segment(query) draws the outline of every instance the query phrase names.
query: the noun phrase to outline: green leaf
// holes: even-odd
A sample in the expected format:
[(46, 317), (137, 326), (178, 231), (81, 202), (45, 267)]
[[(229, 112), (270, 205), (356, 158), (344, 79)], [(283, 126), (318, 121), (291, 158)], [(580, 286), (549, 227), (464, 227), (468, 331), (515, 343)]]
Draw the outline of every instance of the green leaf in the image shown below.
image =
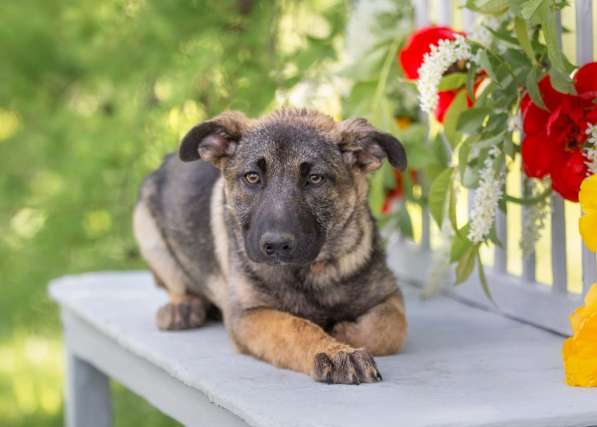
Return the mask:
[[(523, 18), (527, 20), (531, 20), (540, 7), (544, 4), (548, 4), (548, 0), (525, 0), (520, 6), (521, 13)], [(521, 3), (519, 0), (518, 3)]]
[(480, 139), (476, 142), (478, 149), (483, 149), (490, 148), (499, 143), (503, 142), (507, 132), (507, 130), (503, 130), (493, 135), (482, 135)]
[(575, 88), (572, 81), (569, 76), (565, 73), (556, 68), (552, 67), (549, 71), (550, 80), (554, 88), (559, 91), (564, 93), (575, 94), (576, 92)]
[(460, 146), (458, 154), (458, 164), (461, 180), (464, 178), (465, 171), (467, 167), (469, 159), (473, 144), (479, 140), (478, 135), (472, 135), (467, 137)]
[(483, 264), (481, 258), (480, 253), (478, 253), (477, 256), (477, 261), (479, 279), (483, 290), (487, 298), (495, 305), (495, 302), (492, 296), (486, 277)]
[(454, 235), (450, 252), (450, 262), (452, 263), (457, 261), (461, 259), (461, 258), (470, 247), (474, 245), (467, 237), (468, 231), (468, 223), (460, 230)]
[(465, 250), (463, 254), (460, 258), (456, 267), (456, 284), (460, 284), (466, 281), (469, 277), (474, 269), (475, 261), (476, 260), (479, 246), (477, 245), (472, 245)]
[(458, 143), (461, 137), (461, 135), (456, 130), (459, 114), (467, 108), (466, 97), (466, 90), (461, 90), (457, 94), (444, 117), (444, 133), (451, 147), (455, 147)]
[(467, 134), (475, 134), (480, 132), (483, 123), (487, 115), (493, 111), (489, 108), (477, 107), (475, 108), (471, 108), (466, 110), (461, 113), (458, 119), (457, 128), (456, 126), (457, 131)]
[(508, 8), (508, 0), (467, 0), (465, 6), (470, 9), (479, 12), (486, 14), (498, 15), (504, 13)]
[(568, 67), (567, 61), (566, 61), (559, 41), (560, 37), (558, 32), (555, 12), (551, 10), (549, 2), (545, 1), (537, 10), (544, 36), (549, 60), (551, 64), (550, 73), (552, 84), (556, 90), (566, 93), (575, 94), (575, 90), (571, 80), (567, 73), (571, 71)]
[(466, 86), (467, 94), (469, 98), (473, 99), (475, 98), (474, 87), (475, 84), (477, 79), (477, 74), (478, 68), (475, 62), (471, 62), (469, 68), (467, 72), (467, 79)]
[(462, 185), (467, 188), (472, 189), (478, 187), (479, 179), (479, 173), (478, 168), (466, 167), (463, 175), (461, 179)]
[(384, 189), (390, 190), (395, 188), (396, 184), (396, 176), (394, 170), (388, 162), (384, 162), (382, 166), (381, 171), (383, 175), (383, 181)]
[(370, 186), (369, 193), (369, 205), (372, 212), (375, 217), (380, 217), (385, 197), (384, 176), (383, 167), (377, 171), (370, 177), (369, 182)]
[(479, 61), (480, 66), (486, 71), (493, 82), (497, 84), (499, 83), (499, 80), (492, 63), (489, 58), (488, 54), (486, 50), (481, 50), (478, 55)]
[(453, 170), (451, 167), (443, 171), (440, 175), (435, 178), (431, 185), (429, 192), (429, 209), (430, 213), (440, 228), (443, 222), (445, 207), (449, 189), (450, 189)]
[(436, 163), (442, 167), (442, 170), (449, 166), (449, 155), (448, 148), (444, 142), (439, 132), (430, 142), (430, 146), (433, 156), (433, 163)]
[(520, 45), (530, 60), (534, 63), (536, 62), (535, 56), (529, 37), (528, 33), (528, 29), (526, 21), (519, 17), (514, 18), (514, 29)]
[(358, 81), (362, 81), (372, 79), (378, 76), (381, 67), (386, 54), (387, 47), (380, 46), (369, 51), (364, 55), (359, 58), (359, 61), (355, 61), (349, 66), (339, 71), (338, 74), (343, 77)]
[(496, 247), (503, 248), (503, 243), (499, 240), (497, 236), (497, 232), (495, 226), (490, 230), (490, 232), (488, 236), (489, 239)]
[(544, 102), (542, 98), (538, 84), (542, 70), (539, 68), (533, 68), (528, 74), (526, 81), (526, 88), (529, 95), (534, 104), (538, 106), (543, 109), (546, 109)]
[(402, 236), (410, 239), (414, 239), (414, 235), (412, 222), (405, 203), (401, 203), (396, 215), (397, 220), (399, 229)]
[(459, 72), (454, 72), (456, 73), (451, 73), (447, 75), (442, 78), (439, 84), (438, 89), (440, 91), (452, 90), (460, 88), (466, 84), (467, 74)]
[(453, 183), (450, 187), (449, 192), (448, 213), (448, 217), (453, 229), (456, 230), (458, 229), (457, 208), (457, 198), (455, 188)]

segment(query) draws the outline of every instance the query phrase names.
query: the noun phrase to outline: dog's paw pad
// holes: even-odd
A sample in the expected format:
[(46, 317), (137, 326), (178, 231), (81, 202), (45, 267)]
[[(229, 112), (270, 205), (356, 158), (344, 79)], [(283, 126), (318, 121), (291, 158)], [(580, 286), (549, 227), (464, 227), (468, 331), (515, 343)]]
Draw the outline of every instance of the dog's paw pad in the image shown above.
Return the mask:
[(329, 355), (325, 353), (318, 353), (315, 357), (312, 377), (317, 381), (338, 384), (355, 384), (377, 382), (381, 381), (382, 377), (377, 368), (375, 361), (366, 349), (355, 349), (347, 351), (340, 351), (333, 355)]
[(179, 330), (197, 328), (206, 322), (207, 313), (203, 301), (196, 299), (174, 304), (169, 303), (159, 308), (156, 317), (156, 322), (159, 329), (164, 330)]

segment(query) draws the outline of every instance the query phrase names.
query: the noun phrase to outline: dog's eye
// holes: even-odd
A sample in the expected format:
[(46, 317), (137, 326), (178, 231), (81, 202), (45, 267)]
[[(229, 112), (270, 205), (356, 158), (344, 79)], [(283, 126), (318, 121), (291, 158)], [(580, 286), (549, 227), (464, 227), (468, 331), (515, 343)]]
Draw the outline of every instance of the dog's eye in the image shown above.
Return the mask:
[(254, 185), (259, 183), (260, 181), (260, 177), (258, 173), (254, 172), (249, 172), (244, 175), (245, 181), (249, 184)]
[(308, 178), (308, 182), (311, 184), (320, 184), (324, 179), (323, 175), (315, 174), (310, 174)]

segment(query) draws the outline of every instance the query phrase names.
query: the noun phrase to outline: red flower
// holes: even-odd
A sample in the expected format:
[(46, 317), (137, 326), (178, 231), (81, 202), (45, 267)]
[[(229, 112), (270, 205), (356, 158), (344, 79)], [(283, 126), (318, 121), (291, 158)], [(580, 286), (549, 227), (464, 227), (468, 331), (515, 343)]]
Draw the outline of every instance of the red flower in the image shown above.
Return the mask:
[[(398, 60), (402, 68), (407, 79), (412, 80), (416, 80), (419, 78), (418, 71), (424, 60), (424, 55), (431, 50), (431, 46), (438, 44), (440, 40), (454, 40), (457, 34), (465, 35), (448, 27), (440, 26), (428, 26), (420, 29), (410, 35), (407, 40), (405, 45), (398, 54)], [(438, 104), (436, 108), (435, 115), (436, 119), (442, 124), (445, 114), (459, 91), (464, 89), (462, 87), (457, 89), (442, 91), (438, 92)], [(472, 107), (472, 101), (467, 98), (467, 105)]]
[(552, 180), (552, 186), (555, 191), (562, 195), (565, 199), (577, 202), (581, 183), (587, 176), (588, 169), (586, 163), (586, 159), (580, 151), (575, 151), (568, 154), (564, 161), (558, 162), (553, 169), (551, 174)]
[(525, 137), (522, 144), (522, 155), (524, 172), (530, 177), (542, 178), (549, 175), (552, 180), (553, 189), (569, 200), (577, 202), (580, 184), (588, 172), (583, 150), (587, 136), (585, 132), (589, 123), (597, 123), (597, 105), (592, 100), (597, 97), (597, 63), (593, 62), (580, 68), (574, 77), (574, 84), (578, 95), (562, 94), (552, 87), (549, 76), (545, 76), (538, 84), (546, 109), (544, 110), (533, 103), (527, 93), (521, 103)]

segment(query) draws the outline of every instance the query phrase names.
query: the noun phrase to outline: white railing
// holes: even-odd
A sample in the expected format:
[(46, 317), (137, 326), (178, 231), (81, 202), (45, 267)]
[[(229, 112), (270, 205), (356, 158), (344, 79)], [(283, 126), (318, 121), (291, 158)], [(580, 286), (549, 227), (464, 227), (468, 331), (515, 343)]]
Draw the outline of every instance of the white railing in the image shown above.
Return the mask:
[[(496, 247), (493, 251), (493, 267), (488, 269), (487, 276), (497, 308), (491, 304), (484, 294), (481, 285), (475, 274), (465, 283), (449, 290), (455, 297), (499, 311), (503, 314), (564, 334), (569, 334), (568, 316), (582, 302), (582, 296), (593, 282), (597, 282), (597, 258), (583, 246), (581, 250), (568, 253), (567, 246), (573, 241), (566, 231), (566, 220), (575, 222), (576, 218), (568, 218), (576, 207), (575, 216), (579, 212), (577, 207), (570, 206), (560, 197), (554, 194), (551, 205), (551, 227), (544, 231), (550, 241), (551, 251), (550, 257), (551, 283), (540, 283), (537, 277), (537, 257), (550, 255), (541, 252), (518, 260), (522, 267), (519, 271), (513, 272), (509, 265), (513, 254), (507, 250), (508, 237), (513, 234), (513, 222), (513, 215), (510, 208), (507, 214), (499, 213), (496, 228), (498, 238), (503, 244), (503, 248)], [(388, 247), (388, 256), (391, 265), (400, 279), (422, 283), (427, 279), (432, 263), (431, 221), (428, 212), (423, 210), (421, 222), (422, 229), (420, 243), (414, 244), (395, 238)], [(460, 18), (461, 26), (466, 32), (473, 28), (476, 17), (472, 11), (458, 7), (462, 1), (435, 0), (415, 0), (415, 22), (417, 27), (433, 24), (453, 25), (456, 17)], [(576, 63), (580, 65), (593, 60), (593, 13), (592, 0), (577, 0), (571, 2), (571, 7), (575, 12)], [(582, 268), (582, 285), (570, 282), (569, 265), (576, 269)], [(435, 18), (430, 16), (435, 11)], [(572, 260), (576, 252), (577, 258)]]

